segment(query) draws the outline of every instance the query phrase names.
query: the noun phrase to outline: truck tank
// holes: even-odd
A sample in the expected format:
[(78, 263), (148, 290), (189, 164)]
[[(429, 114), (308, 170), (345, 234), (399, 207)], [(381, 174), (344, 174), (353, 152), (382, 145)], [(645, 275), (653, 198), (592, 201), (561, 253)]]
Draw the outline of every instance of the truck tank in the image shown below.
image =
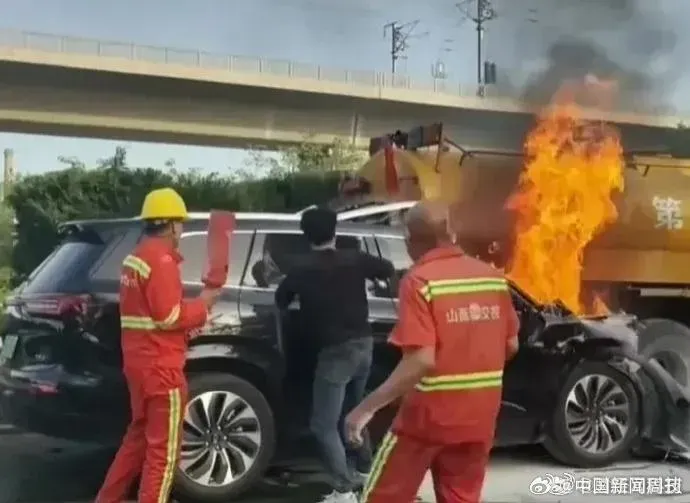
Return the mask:
[[(630, 157), (629, 166), (625, 171), (625, 189), (614, 198), (619, 214), (618, 219), (589, 245), (584, 258), (583, 281), (620, 282), (634, 284), (690, 284), (690, 231), (684, 219), (684, 210), (690, 202), (690, 161), (656, 155), (643, 157)], [(399, 179), (399, 193), (395, 199), (441, 198), (450, 204), (460, 240), (470, 251), (500, 263), (505, 257), (488, 253), (489, 248), (509, 250), (512, 225), (510, 212), (504, 209), (505, 202), (516, 187), (523, 163), (521, 153), (470, 150), (447, 144), (413, 145), (393, 145), (395, 166)], [(385, 199), (385, 157), (382, 150), (377, 150), (358, 173), (370, 182), (373, 195)]]

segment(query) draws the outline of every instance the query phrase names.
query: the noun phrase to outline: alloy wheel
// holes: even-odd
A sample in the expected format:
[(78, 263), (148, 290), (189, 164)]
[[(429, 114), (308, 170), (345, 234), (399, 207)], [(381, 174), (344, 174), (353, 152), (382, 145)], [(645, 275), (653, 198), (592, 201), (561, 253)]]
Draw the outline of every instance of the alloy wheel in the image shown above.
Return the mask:
[(593, 454), (605, 454), (615, 449), (625, 438), (630, 426), (631, 418), (631, 407), (628, 397), (623, 389), (613, 378), (600, 374), (591, 374), (581, 378), (576, 382), (568, 395), (565, 404), (565, 411), (566, 427), (574, 444), (579, 448)]
[(183, 434), (179, 467), (186, 476), (200, 485), (212, 487), (227, 486), (244, 476), (254, 463), (261, 447), (261, 427), (256, 411), (242, 398), (235, 393), (224, 391), (209, 391), (195, 397), (187, 404), (183, 425)]

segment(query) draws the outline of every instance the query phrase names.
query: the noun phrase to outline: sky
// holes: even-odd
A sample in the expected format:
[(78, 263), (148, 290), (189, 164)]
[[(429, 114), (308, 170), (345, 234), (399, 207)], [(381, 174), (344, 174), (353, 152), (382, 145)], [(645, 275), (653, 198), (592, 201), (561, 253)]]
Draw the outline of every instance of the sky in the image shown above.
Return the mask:
[[(356, 69), (386, 71), (390, 66), (390, 39), (384, 38), (383, 25), (391, 21), (418, 22), (399, 70), (416, 77), (430, 77), (432, 64), (442, 58), (450, 79), (472, 85), (476, 80), (476, 27), (456, 5), (458, 0), (254, 0), (120, 0), (114, 3), (103, 0), (0, 0), (0, 29), (12, 29), (160, 46), (197, 49), (217, 53), (257, 56)], [(685, 60), (682, 53), (690, 47), (690, 34), (683, 24), (690, 16), (690, 2), (686, 0), (493, 0), (497, 17), (485, 25), (485, 56), (499, 65), (499, 84), (507, 89), (522, 88), (531, 77), (549, 65), (549, 48), (563, 38), (579, 36), (596, 42), (618, 65), (653, 76), (644, 93), (663, 95), (663, 101), (677, 107), (685, 107), (686, 95), (690, 90), (690, 78), (678, 63)], [(113, 153), (116, 145), (127, 146), (130, 164), (163, 167), (165, 160), (174, 159), (177, 167), (221, 172), (242, 167), (246, 156), (242, 151), (203, 147), (134, 143), (0, 133), (0, 149), (13, 148), (18, 171), (28, 174), (59, 168), (58, 156), (76, 156), (90, 166)], [(471, 9), (475, 0), (459, 0)]]

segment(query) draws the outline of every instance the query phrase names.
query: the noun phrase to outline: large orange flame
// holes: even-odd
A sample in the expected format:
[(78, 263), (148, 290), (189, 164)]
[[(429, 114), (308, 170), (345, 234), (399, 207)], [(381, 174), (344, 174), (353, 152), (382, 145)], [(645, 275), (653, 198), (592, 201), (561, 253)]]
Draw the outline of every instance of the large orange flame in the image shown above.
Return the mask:
[(585, 120), (571, 93), (559, 94), (552, 104), (539, 116), (537, 126), (529, 133), (525, 145), (525, 165), (516, 190), (506, 204), (515, 216), (515, 238), (512, 256), (506, 268), (508, 276), (539, 302), (549, 303), (559, 299), (577, 314), (587, 311), (581, 300), (581, 275), (584, 250), (594, 237), (617, 218), (617, 211), (611, 196), (623, 189), (623, 150), (618, 132), (604, 123)]

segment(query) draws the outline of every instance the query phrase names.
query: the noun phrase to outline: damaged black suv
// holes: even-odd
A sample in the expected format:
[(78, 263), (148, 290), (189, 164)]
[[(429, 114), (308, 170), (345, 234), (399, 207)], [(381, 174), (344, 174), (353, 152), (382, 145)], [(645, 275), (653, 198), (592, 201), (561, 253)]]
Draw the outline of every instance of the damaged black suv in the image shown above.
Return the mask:
[[(299, 215), (239, 214), (231, 245), (230, 274), (211, 321), (189, 348), (187, 366), (190, 393), (185, 415), (182, 454), (173, 490), (183, 499), (213, 502), (229, 500), (254, 485), (269, 467), (310, 458), (313, 445), (306, 430), (315, 353), (296, 336), (303, 321), (295, 308), (279, 314), (273, 303), (274, 289), (294, 261), (310, 250), (299, 229)], [(7, 301), (0, 354), (0, 406), (4, 417), (20, 428), (53, 436), (116, 446), (129, 420), (128, 394), (121, 370), (118, 291), (121, 262), (142, 237), (142, 224), (135, 219), (70, 222), (61, 227), (65, 239)], [(552, 454), (565, 463), (578, 466), (603, 466), (620, 458), (643, 439), (662, 448), (683, 450), (686, 439), (688, 395), (658, 366), (636, 356), (635, 345), (639, 325), (633, 317), (621, 315), (580, 320), (563, 306), (539, 306), (514, 287), (513, 298), (521, 319), (520, 352), (505, 370), (503, 404), (496, 437), (498, 446), (543, 442)], [(399, 275), (411, 265), (400, 229), (361, 222), (341, 222), (338, 227), (337, 247), (359, 249), (392, 260)], [(376, 343), (370, 387), (383, 381), (398, 361), (396, 350), (385, 343), (396, 318), (397, 302), (389, 284), (372, 282), (368, 287), (371, 323)], [(181, 271), (187, 295), (198, 294), (206, 253), (207, 214), (192, 214), (179, 245), (184, 260)], [(393, 409), (380, 412), (372, 427), (375, 439), (388, 427)]]

